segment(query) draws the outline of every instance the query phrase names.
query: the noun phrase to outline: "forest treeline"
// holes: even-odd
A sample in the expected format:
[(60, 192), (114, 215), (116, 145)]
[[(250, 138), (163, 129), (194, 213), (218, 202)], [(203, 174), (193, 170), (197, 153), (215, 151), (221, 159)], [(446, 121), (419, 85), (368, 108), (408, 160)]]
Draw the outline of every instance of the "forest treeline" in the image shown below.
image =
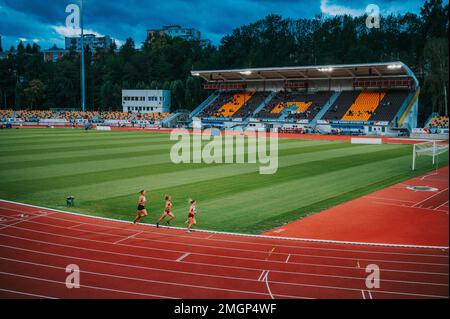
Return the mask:
[[(286, 19), (277, 15), (269, 15), (263, 19), (240, 27), (223, 37), (219, 45), (201, 45), (178, 38), (160, 37), (137, 46), (133, 39), (128, 38), (120, 48), (113, 46), (107, 50), (86, 53), (86, 103), (89, 110), (121, 110), (121, 89), (172, 89), (172, 109), (193, 109), (208, 95), (200, 79), (191, 77), (190, 70), (285, 66), (291, 66), (403, 61), (413, 70), (421, 83), (422, 91), (420, 102), (420, 110), (422, 117), (431, 112), (447, 113), (445, 101), (448, 95), (448, 5), (444, 5), (442, 0), (431, 0), (425, 2), (419, 14), (393, 14), (381, 17), (380, 29), (366, 27), (366, 17), (339, 16), (331, 17), (317, 16), (311, 19)], [(0, 61), (0, 107), (25, 108), (80, 107), (80, 68), (79, 55), (73, 52), (56, 63), (44, 61), (39, 45), (18, 43), (17, 48), (11, 48), (15, 53)]]

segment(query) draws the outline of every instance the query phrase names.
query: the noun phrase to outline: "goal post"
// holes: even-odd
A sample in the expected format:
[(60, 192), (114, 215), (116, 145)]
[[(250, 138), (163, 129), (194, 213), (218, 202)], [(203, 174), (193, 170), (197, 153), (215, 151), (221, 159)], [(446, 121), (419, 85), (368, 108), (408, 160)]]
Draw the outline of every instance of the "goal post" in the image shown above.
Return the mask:
[(432, 141), (428, 142), (420, 143), (413, 145), (412, 171), (416, 170), (417, 166), (417, 161), (418, 157), (426, 156), (431, 158), (432, 165), (438, 166), (439, 156), (449, 150), (449, 146), (448, 141)]

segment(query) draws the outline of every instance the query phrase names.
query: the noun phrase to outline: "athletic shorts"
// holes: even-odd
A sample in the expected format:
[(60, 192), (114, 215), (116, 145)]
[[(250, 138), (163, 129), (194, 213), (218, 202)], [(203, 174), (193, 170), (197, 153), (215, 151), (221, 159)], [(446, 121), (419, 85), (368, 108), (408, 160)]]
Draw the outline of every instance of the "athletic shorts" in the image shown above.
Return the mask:
[(137, 210), (140, 211), (145, 210), (145, 206), (139, 205), (138, 206)]
[(188, 218), (194, 218), (195, 216), (195, 214), (189, 213)]

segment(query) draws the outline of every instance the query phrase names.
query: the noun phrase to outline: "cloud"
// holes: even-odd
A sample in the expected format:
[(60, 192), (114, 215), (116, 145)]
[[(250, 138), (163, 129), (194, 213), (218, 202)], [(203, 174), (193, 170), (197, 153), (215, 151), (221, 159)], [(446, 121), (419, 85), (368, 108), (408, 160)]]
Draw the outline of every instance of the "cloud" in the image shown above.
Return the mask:
[[(204, 38), (212, 40), (214, 44), (219, 44), (222, 37), (236, 28), (256, 21), (270, 14), (278, 14), (286, 18), (312, 18), (321, 11), (324, 15), (333, 16), (340, 14), (360, 15), (364, 13), (367, 4), (374, 0), (222, 0), (218, 1), (204, 0), (122, 0), (118, 1), (104, 0), (84, 0), (86, 32), (102, 35), (109, 35), (113, 38), (122, 40), (131, 37), (139, 44), (145, 40), (147, 29), (160, 27), (173, 24), (196, 28), (201, 31)], [(18, 38), (41, 39), (40, 44), (43, 48), (56, 44), (60, 47), (64, 45), (64, 36), (73, 35), (73, 31), (68, 30), (63, 27), (67, 16), (65, 9), (68, 4), (77, 2), (74, 0), (0, 0), (0, 29), (3, 36), (4, 47), (15, 43)], [(387, 11), (396, 10), (418, 12), (423, 0), (406, 1), (402, 0), (376, 0), (383, 14)]]
[[(80, 36), (81, 32), (81, 29), (69, 28), (65, 26), (51, 26), (52, 29), (59, 35), (63, 37), (75, 37)], [(100, 33), (93, 30), (88, 29), (84, 29), (84, 34), (93, 34), (99, 37), (103, 37), (104, 35)]]
[(340, 5), (334, 4), (329, 4), (329, 0), (321, 0), (321, 4), (320, 7), (321, 11), (323, 14), (333, 16), (342, 15), (359, 16), (364, 15), (365, 11), (364, 9), (356, 9)]

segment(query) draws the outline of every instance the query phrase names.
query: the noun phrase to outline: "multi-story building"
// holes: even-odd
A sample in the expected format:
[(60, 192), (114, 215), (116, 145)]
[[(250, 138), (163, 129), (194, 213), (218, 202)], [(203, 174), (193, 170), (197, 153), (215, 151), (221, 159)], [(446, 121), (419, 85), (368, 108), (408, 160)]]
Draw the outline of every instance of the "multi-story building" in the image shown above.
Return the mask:
[(123, 112), (144, 113), (170, 113), (171, 97), (171, 92), (168, 90), (122, 90), (122, 98)]
[(193, 28), (184, 28), (178, 25), (171, 25), (169, 26), (165, 26), (161, 29), (153, 29), (147, 30), (147, 38), (150, 42), (158, 35), (163, 36), (161, 35), (166, 35), (170, 37), (179, 37), (185, 40), (190, 41), (196, 41), (201, 42), (201, 32)]
[(51, 48), (43, 51), (44, 61), (47, 62), (55, 62), (59, 61), (62, 57), (70, 53), (70, 52), (71, 51), (60, 48), (59, 48), (55, 45)]
[[(93, 34), (84, 34), (84, 44), (85, 48), (89, 47), (92, 52), (96, 51), (98, 49), (106, 49), (110, 48), (114, 41), (110, 36), (99, 37)], [(81, 51), (81, 37), (65, 37), (65, 49), (75, 51)]]

